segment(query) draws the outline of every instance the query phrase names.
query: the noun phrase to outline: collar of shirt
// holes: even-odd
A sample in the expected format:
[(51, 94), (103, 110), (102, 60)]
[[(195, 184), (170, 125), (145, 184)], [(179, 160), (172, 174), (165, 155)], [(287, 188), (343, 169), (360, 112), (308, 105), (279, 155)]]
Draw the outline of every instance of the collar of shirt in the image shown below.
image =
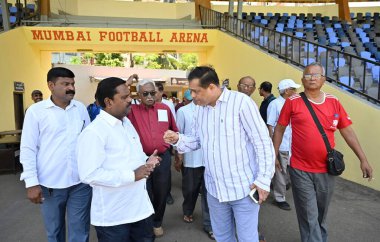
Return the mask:
[[(46, 100), (45, 107), (47, 108), (56, 107), (61, 108), (55, 104), (52, 100), (52, 96), (50, 96), (50, 98)], [(71, 100), (69, 105), (66, 108), (66, 110), (72, 108), (74, 106), (76, 106), (76, 104), (74, 100)]]
[[(226, 88), (221, 88), (222, 92), (218, 99), (217, 98), (216, 104), (220, 102), (227, 102), (229, 94), (230, 94), (230, 91)], [(215, 108), (216, 105), (213, 107), (209, 105), (206, 106), (210, 108)]]
[(114, 126), (118, 124), (122, 124), (126, 118), (126, 117), (123, 118), (123, 122), (115, 117), (111, 115), (105, 111), (104, 110), (100, 110), (99, 117), (101, 117), (103, 119), (112, 126)]

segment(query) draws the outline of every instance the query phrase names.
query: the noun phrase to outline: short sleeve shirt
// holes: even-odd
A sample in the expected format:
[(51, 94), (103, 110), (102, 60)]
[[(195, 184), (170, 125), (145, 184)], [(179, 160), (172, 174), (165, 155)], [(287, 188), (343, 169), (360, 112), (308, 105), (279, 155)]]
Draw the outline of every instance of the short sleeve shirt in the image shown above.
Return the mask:
[[(292, 127), (292, 156), (290, 162), (290, 166), (303, 171), (315, 173), (323, 173), (327, 172), (327, 166), (326, 162), (327, 152), (323, 139), (310, 113), (300, 95), (297, 94), (287, 99), (281, 111), (278, 123), (283, 126), (286, 126), (290, 123)], [(335, 148), (334, 133), (337, 129), (345, 128), (353, 123), (336, 97), (330, 94), (324, 94), (325, 96), (323, 102), (319, 103), (310, 102), (321, 124), (324, 129), (332, 148)]]

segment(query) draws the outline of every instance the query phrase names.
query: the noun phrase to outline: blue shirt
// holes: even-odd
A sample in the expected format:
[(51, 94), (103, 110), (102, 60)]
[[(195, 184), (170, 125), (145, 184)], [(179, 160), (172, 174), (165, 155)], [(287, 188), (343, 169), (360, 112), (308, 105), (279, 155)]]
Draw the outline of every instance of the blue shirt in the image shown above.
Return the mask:
[[(193, 120), (194, 116), (194, 112), (196, 108), (196, 105), (192, 102), (187, 105), (182, 107), (177, 110), (177, 117), (176, 122), (180, 133), (187, 135), (191, 135), (192, 125)], [(184, 167), (188, 167), (193, 168), (204, 166), (204, 163), (202, 157), (202, 153), (201, 149), (199, 149), (194, 151), (190, 152), (184, 154), (184, 159), (183, 163)]]

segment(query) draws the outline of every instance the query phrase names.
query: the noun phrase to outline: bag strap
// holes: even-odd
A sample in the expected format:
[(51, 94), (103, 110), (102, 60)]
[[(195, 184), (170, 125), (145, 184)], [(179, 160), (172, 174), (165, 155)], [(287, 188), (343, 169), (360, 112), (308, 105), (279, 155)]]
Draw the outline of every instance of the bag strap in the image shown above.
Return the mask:
[(322, 136), (323, 139), (328, 153), (331, 153), (332, 149), (326, 134), (316, 115), (316, 114), (311, 105), (311, 104), (303, 91), (302, 93), (301, 91), (300, 96), (301, 96), (309, 111), (319, 131)]

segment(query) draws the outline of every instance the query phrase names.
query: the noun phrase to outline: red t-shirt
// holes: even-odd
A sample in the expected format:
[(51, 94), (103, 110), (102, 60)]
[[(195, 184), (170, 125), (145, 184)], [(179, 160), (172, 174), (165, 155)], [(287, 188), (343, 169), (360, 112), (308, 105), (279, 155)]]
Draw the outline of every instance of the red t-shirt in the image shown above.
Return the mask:
[(167, 105), (160, 103), (155, 103), (152, 107), (148, 108), (144, 104), (135, 105), (131, 105), (131, 109), (128, 115), (128, 117), (138, 133), (143, 147), (143, 151), (148, 155), (151, 155), (156, 148), (159, 154), (164, 153), (170, 146), (169, 144), (165, 143), (163, 138), (165, 131), (172, 130), (178, 133), (178, 129), (176, 125), (175, 120), (170, 109)]
[[(290, 166), (303, 171), (317, 173), (323, 173), (327, 172), (327, 163), (326, 165), (327, 151), (323, 139), (307, 107), (299, 94), (296, 94), (286, 100), (279, 117), (278, 124), (286, 127), (290, 122), (292, 130), (292, 143), (291, 148), (292, 154), (290, 162)], [(334, 133), (337, 129), (345, 128), (353, 123), (336, 97), (330, 94), (325, 94), (325, 99), (322, 103), (318, 104), (310, 102), (321, 124), (324, 129), (332, 148), (335, 148)]]

